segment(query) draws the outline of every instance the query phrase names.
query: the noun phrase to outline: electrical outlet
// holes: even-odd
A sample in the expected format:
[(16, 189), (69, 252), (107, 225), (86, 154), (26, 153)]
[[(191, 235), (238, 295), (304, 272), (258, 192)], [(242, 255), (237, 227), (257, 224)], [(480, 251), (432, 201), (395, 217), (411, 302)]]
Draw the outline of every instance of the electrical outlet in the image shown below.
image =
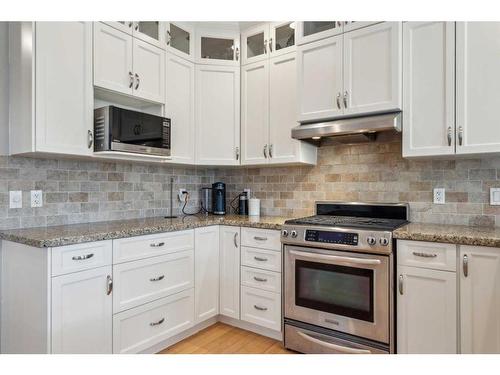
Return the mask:
[(10, 191), (9, 194), (9, 207), (12, 209), (18, 208), (22, 208), (22, 191)]
[(43, 194), (42, 190), (32, 190), (31, 193), (31, 207), (42, 207), (43, 205)]
[(433, 195), (434, 204), (445, 204), (445, 189), (443, 188), (434, 188)]
[(490, 205), (500, 205), (500, 188), (490, 188)]
[(179, 188), (178, 197), (180, 202), (184, 203), (186, 199), (187, 195), (187, 190), (183, 188), (181, 188), (180, 190)]

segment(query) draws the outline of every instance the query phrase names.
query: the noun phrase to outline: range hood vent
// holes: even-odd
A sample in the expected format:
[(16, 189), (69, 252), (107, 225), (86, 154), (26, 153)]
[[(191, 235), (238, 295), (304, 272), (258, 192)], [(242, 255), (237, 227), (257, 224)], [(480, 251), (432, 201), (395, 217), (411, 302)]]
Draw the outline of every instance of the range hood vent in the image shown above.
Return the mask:
[(302, 124), (292, 129), (292, 138), (318, 143), (322, 138), (329, 137), (335, 137), (335, 141), (341, 143), (364, 142), (376, 140), (376, 133), (388, 131), (397, 132), (401, 132), (401, 112), (393, 113), (354, 118), (346, 118), (319, 123)]

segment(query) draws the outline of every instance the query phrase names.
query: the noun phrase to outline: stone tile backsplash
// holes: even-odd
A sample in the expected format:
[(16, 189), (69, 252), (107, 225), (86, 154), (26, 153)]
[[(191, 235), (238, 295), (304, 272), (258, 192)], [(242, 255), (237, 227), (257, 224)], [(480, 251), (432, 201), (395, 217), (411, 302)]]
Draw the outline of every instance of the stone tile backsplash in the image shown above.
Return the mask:
[[(418, 222), (472, 225), (500, 226), (500, 206), (489, 206), (489, 187), (500, 187), (500, 156), (439, 159), (402, 159), (400, 136), (382, 135), (378, 142), (349, 145), (337, 145), (329, 141), (319, 149), (317, 166), (300, 166), (245, 168), (225, 168), (185, 167), (117, 162), (61, 160), (0, 156), (0, 229), (52, 225), (165, 215), (169, 214), (170, 178), (174, 177), (174, 195), (181, 188), (187, 188), (191, 194), (188, 211), (195, 211), (199, 205), (199, 189), (216, 181), (226, 182), (228, 189), (228, 202), (245, 188), (250, 188), (261, 201), (261, 215), (301, 216), (313, 214), (315, 200), (406, 202), (410, 204), (411, 221)], [(23, 209), (9, 209), (8, 190), (23, 190)], [(44, 207), (30, 208), (30, 190), (44, 190)], [(446, 205), (432, 204), (432, 189), (443, 186), (446, 190)], [(179, 202), (174, 196), (174, 214), (179, 214)]]

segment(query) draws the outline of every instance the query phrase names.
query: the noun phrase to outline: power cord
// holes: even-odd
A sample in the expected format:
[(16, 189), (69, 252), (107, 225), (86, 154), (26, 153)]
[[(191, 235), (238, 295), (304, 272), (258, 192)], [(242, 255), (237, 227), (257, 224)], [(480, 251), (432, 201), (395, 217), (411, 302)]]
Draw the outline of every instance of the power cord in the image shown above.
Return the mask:
[(184, 215), (189, 216), (194, 216), (199, 214), (203, 212), (207, 212), (207, 210), (201, 205), (199, 210), (197, 212), (191, 213), (186, 212), (185, 209), (188, 203), (189, 199), (189, 192), (185, 191), (182, 193), (186, 195), (186, 196), (182, 210), (181, 210)]

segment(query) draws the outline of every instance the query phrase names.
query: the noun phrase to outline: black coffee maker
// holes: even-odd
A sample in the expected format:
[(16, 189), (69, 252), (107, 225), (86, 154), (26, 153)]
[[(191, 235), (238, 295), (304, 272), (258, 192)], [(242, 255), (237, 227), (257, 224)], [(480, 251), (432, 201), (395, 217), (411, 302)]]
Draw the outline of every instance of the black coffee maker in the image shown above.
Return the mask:
[(212, 184), (212, 213), (216, 215), (226, 215), (226, 187), (224, 183), (220, 182), (215, 182), (217, 183)]

